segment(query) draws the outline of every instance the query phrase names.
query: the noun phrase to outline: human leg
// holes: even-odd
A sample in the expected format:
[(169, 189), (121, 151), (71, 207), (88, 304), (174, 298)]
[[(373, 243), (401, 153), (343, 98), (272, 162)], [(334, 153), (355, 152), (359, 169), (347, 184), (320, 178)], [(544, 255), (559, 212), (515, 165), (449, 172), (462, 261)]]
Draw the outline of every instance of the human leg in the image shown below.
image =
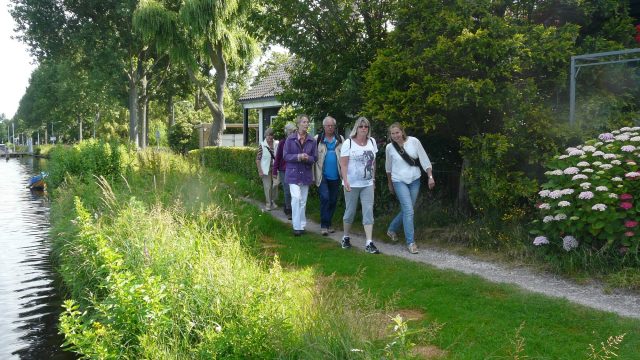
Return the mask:
[(327, 208), (328, 214), (328, 228), (333, 232), (331, 229), (332, 225), (332, 219), (335, 213), (337, 204), (338, 197), (340, 189), (340, 180), (329, 180), (328, 183), (329, 195), (328, 210)]
[(306, 224), (307, 223), (306, 218), (306, 204), (308, 196), (309, 186), (310, 185), (300, 185), (300, 222), (301, 230), (305, 230)]
[(273, 175), (273, 174), (270, 170), (271, 188), (271, 201), (272, 209), (274, 209), (278, 207), (276, 203), (277, 203), (278, 195), (278, 186), (274, 186)]
[(265, 196), (265, 209), (267, 210), (271, 210), (271, 180), (269, 174), (261, 176), (261, 177), (263, 185), (263, 188)]
[(289, 185), (285, 181), (285, 172), (283, 171), (278, 171), (278, 175), (283, 188), (284, 198), (284, 210), (285, 214), (290, 215), (291, 215), (291, 197)]
[(301, 197), (302, 195), (301, 186), (296, 184), (290, 184), (291, 201), (292, 215), (292, 221), (293, 229), (299, 231), (303, 229), (301, 225)]
[[(323, 179), (320, 184), (318, 190), (320, 202), (321, 229), (326, 230), (330, 225), (329, 203), (330, 201), (329, 185), (327, 180)], [(323, 235), (327, 235), (324, 233), (323, 231)]]
[(416, 179), (411, 183), (406, 186), (406, 193), (403, 200), (401, 201), (402, 215), (403, 220), (402, 220), (405, 237), (407, 245), (410, 245), (414, 243), (414, 224), (415, 204), (419, 193), (420, 185), (420, 179)]

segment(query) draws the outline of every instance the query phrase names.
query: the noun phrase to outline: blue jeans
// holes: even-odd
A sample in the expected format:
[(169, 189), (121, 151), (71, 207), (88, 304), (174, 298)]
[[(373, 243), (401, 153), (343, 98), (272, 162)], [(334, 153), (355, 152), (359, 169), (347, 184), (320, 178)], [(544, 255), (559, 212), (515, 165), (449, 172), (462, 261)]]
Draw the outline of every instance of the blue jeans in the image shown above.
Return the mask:
[(332, 218), (335, 213), (339, 191), (340, 180), (327, 180), (324, 176), (318, 189), (320, 201), (321, 228), (329, 229), (332, 224)]
[(420, 188), (420, 180), (419, 178), (408, 184), (401, 182), (393, 182), (394, 191), (400, 203), (400, 211), (392, 221), (388, 227), (388, 231), (397, 233), (400, 227), (403, 226), (406, 242), (408, 246), (414, 242), (414, 207)]

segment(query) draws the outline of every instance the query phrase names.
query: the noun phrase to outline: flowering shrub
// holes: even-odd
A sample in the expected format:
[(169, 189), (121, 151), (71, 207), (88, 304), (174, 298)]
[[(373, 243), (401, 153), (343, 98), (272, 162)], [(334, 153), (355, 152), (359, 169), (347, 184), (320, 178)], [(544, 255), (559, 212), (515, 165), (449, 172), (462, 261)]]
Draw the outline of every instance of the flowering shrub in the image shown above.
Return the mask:
[(541, 219), (534, 221), (535, 225), (533, 244), (537, 246), (550, 246), (567, 251), (580, 247), (601, 250), (616, 249), (621, 256), (629, 252), (637, 255), (640, 242), (640, 230), (638, 219), (640, 215), (640, 175), (638, 163), (640, 159), (640, 127), (625, 127), (610, 133), (604, 133), (582, 145), (566, 149), (566, 154), (556, 156), (548, 165), (549, 170), (545, 173), (548, 179), (539, 193), (540, 199), (537, 205)]

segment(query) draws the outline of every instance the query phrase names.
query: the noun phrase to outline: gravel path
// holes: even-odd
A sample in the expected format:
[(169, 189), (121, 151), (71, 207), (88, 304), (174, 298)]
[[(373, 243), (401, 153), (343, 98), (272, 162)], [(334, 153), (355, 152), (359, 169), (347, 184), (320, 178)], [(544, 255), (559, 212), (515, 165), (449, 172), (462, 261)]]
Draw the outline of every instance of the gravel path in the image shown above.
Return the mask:
[[(410, 254), (404, 245), (403, 241), (393, 244), (373, 240), (382, 254), (401, 257), (408, 260), (426, 263), (441, 269), (451, 269), (465, 273), (477, 275), (492, 282), (515, 284), (526, 290), (558, 298), (564, 298), (572, 302), (596, 309), (615, 313), (622, 316), (640, 319), (640, 296), (622, 292), (605, 293), (604, 286), (600, 284), (594, 284), (580, 285), (553, 275), (537, 273), (529, 269), (520, 267), (510, 267), (500, 264), (492, 263), (454, 254), (440, 249), (421, 248), (419, 254)], [(354, 248), (364, 250), (364, 236), (356, 234), (351, 234), (351, 242)], [(309, 220), (305, 230), (320, 234), (320, 225)], [(270, 212), (272, 216), (283, 222), (289, 222), (283, 212), (279, 209)], [(328, 236), (339, 243), (342, 236), (342, 232), (338, 231)], [(248, 199), (244, 199), (259, 207), (259, 202)]]

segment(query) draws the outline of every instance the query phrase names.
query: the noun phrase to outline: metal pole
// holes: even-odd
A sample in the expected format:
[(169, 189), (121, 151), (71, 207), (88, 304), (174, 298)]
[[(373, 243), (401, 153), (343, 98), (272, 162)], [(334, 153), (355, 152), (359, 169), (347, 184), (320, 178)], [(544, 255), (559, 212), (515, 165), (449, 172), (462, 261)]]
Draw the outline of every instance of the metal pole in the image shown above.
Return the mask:
[(576, 73), (575, 60), (575, 56), (571, 57), (570, 80), (570, 98), (569, 121), (570, 125), (573, 125), (575, 121), (575, 108), (576, 86)]

